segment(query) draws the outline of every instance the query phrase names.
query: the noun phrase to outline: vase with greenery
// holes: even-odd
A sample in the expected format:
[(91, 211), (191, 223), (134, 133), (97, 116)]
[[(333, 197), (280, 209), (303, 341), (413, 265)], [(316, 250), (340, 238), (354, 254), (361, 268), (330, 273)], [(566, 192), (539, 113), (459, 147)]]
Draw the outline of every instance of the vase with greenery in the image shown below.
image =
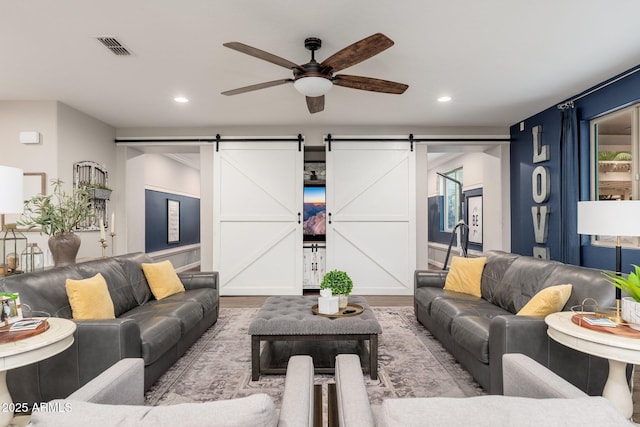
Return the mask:
[(49, 195), (39, 194), (24, 202), (24, 212), (18, 221), (19, 225), (27, 227), (28, 229), (39, 228), (42, 233), (50, 236), (48, 244), (53, 256), (56, 267), (74, 263), (81, 243), (80, 239), (74, 232), (80, 223), (92, 222), (95, 216), (89, 195), (85, 189), (74, 189), (72, 193), (67, 193), (62, 189), (63, 181), (56, 179), (52, 181), (53, 193)]
[(346, 272), (337, 270), (332, 270), (325, 274), (320, 285), (320, 289), (331, 289), (333, 295), (339, 295), (339, 306), (341, 309), (346, 307), (348, 303), (348, 296), (351, 292), (353, 287), (353, 282)]
[(621, 299), (621, 315), (623, 320), (628, 323), (631, 328), (640, 330), (640, 266), (633, 265), (635, 271), (631, 271), (628, 276), (620, 276), (610, 272), (604, 273), (608, 281), (628, 296)]

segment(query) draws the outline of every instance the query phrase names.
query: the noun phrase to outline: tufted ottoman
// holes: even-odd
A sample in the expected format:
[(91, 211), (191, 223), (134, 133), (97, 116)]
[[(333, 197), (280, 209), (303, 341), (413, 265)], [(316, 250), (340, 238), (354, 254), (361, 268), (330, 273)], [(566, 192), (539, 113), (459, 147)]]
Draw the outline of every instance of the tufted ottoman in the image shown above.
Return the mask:
[[(341, 318), (331, 318), (313, 314), (312, 306), (317, 303), (317, 296), (277, 296), (268, 298), (256, 314), (249, 327), (251, 338), (252, 380), (257, 381), (261, 374), (286, 374), (286, 364), (290, 356), (298, 354), (307, 354), (313, 357), (315, 374), (333, 374), (335, 366), (335, 355), (346, 353), (359, 354), (364, 372), (370, 374), (371, 379), (377, 380), (378, 334), (382, 333), (382, 329), (365, 298), (357, 296), (349, 296), (349, 302), (359, 304), (365, 308), (360, 315)], [(261, 353), (260, 348), (263, 341), (264, 345)]]

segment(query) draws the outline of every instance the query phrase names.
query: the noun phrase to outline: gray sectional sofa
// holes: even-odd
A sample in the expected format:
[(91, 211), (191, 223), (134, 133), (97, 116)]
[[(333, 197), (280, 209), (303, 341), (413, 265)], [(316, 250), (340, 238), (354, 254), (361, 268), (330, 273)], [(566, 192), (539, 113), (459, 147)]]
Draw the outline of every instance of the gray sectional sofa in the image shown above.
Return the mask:
[(590, 395), (601, 395), (607, 377), (608, 365), (606, 360), (570, 349), (548, 338), (546, 325), (543, 318), (515, 315), (540, 289), (559, 284), (573, 284), (572, 293), (563, 310), (582, 304), (586, 298), (593, 298), (600, 307), (611, 307), (615, 300), (615, 288), (606, 281), (601, 271), (497, 251), (488, 251), (481, 281), (481, 298), (442, 289), (448, 272), (419, 270), (415, 272), (414, 305), (416, 318), (440, 341), (490, 394), (502, 394), (502, 356), (506, 353), (524, 353)]
[(322, 413), (316, 413), (315, 396), (313, 363), (310, 356), (293, 356), (288, 362), (284, 389), (279, 412), (270, 396), (260, 393), (236, 399), (195, 403), (185, 403), (166, 406), (144, 406), (142, 359), (124, 359), (63, 400), (56, 400), (49, 403), (51, 408), (67, 408), (61, 411), (43, 411), (32, 414), (30, 427), (81, 427), (90, 426), (113, 427), (157, 427), (170, 426), (193, 427), (200, 426), (243, 427), (247, 426), (262, 427), (301, 427), (321, 425)]
[(435, 397), (431, 398), (405, 398), (385, 399), (381, 405), (370, 406), (358, 356), (343, 354), (336, 357), (336, 401), (338, 425), (342, 427), (356, 427), (457, 426), (482, 427), (543, 426), (580, 426), (584, 425), (604, 427), (633, 426), (606, 398), (587, 395), (530, 358), (521, 354), (506, 354), (502, 365), (504, 372), (504, 396), (491, 395), (462, 398)]
[[(123, 358), (142, 358), (144, 362), (144, 386), (146, 390), (212, 325), (217, 321), (219, 308), (218, 279), (217, 273), (178, 273), (186, 291), (158, 300), (154, 298), (140, 264), (155, 262), (142, 252), (85, 262), (41, 272), (8, 276), (0, 279), (0, 292), (19, 292), (22, 305), (31, 307), (34, 316), (41, 316), (47, 313), (52, 316), (72, 319), (72, 314), (65, 288), (66, 279), (85, 279), (101, 273), (105, 278), (115, 311), (116, 319), (90, 320), (78, 320), (74, 343), (69, 349), (47, 360), (7, 372), (8, 387), (15, 402), (42, 402), (67, 396)], [(25, 309), (25, 316), (31, 314)]]

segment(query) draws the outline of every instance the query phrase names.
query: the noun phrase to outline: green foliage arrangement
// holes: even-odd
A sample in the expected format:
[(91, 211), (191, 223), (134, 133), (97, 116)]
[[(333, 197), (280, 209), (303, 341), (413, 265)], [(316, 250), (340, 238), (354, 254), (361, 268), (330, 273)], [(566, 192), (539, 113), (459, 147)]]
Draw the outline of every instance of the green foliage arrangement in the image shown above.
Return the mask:
[(325, 274), (319, 288), (324, 289), (328, 288), (332, 290), (332, 295), (349, 295), (351, 292), (353, 287), (353, 283), (351, 279), (346, 272), (337, 270), (332, 270)]
[(63, 181), (56, 179), (51, 181), (53, 188), (53, 195), (46, 195), (39, 194), (24, 202), (24, 211), (17, 224), (31, 229), (40, 226), (42, 233), (51, 236), (66, 232), (73, 232), (79, 224), (95, 217), (92, 205), (87, 191), (83, 189), (74, 189), (72, 194), (66, 193), (62, 188)]
[(627, 293), (628, 295), (632, 297), (635, 301), (640, 302), (640, 267), (636, 265), (633, 265), (634, 271), (630, 272), (626, 278), (623, 276), (618, 276), (614, 273), (608, 272), (604, 272), (605, 276), (606, 276), (608, 281), (623, 292)]

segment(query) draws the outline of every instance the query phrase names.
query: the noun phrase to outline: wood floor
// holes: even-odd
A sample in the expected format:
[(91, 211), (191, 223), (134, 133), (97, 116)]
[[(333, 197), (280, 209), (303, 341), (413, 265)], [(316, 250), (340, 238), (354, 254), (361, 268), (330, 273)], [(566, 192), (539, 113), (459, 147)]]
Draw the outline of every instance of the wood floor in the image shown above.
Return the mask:
[[(267, 296), (222, 296), (220, 299), (220, 308), (260, 308)], [(413, 296), (365, 296), (370, 306), (413, 306)], [(305, 295), (314, 295), (314, 293), (305, 293)]]

